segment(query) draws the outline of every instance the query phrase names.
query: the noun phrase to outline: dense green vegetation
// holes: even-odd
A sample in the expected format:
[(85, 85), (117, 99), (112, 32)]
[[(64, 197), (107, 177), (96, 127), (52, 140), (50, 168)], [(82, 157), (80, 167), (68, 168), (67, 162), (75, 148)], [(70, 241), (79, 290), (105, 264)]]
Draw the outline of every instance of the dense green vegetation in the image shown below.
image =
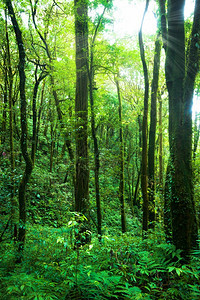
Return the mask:
[[(196, 0), (193, 14), (185, 20), (183, 14), (184, 0), (155, 1), (154, 6), (158, 29), (152, 36), (143, 33), (143, 21), (138, 37), (117, 38), (112, 29), (113, 17), (116, 1), (92, 0), (59, 1), (33, 0), (3, 0), (0, 6), (0, 221), (0, 300), (28, 299), (58, 299), (173, 299), (200, 300), (200, 256), (198, 231), (200, 218), (200, 152), (199, 143), (200, 123), (199, 110), (192, 108), (193, 99), (199, 102), (200, 0)], [(144, 1), (144, 20), (149, 7), (149, 0)], [(132, 1), (132, 5), (136, 4), (135, 9), (140, 1)]]

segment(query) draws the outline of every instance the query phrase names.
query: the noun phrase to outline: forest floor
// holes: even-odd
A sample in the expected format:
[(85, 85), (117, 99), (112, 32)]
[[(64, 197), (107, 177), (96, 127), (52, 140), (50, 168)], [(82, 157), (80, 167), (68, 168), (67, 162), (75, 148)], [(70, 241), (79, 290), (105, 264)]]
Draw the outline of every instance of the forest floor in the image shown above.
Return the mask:
[(192, 256), (191, 263), (184, 265), (180, 263), (181, 258), (180, 251), (176, 251), (173, 245), (165, 243), (163, 233), (159, 230), (150, 233), (146, 239), (141, 238), (139, 227), (135, 228), (135, 232), (123, 234), (119, 232), (102, 236), (101, 243), (96, 236), (92, 236), (91, 243), (78, 248), (74, 245), (76, 233), (78, 232), (78, 224), (73, 218), (67, 225), (59, 228), (34, 224), (27, 224), (26, 244), (22, 263), (16, 265), (16, 246), (13, 241), (5, 240), (0, 243), (0, 299), (7, 300), (25, 299), (29, 300), (74, 299), (78, 300), (85, 299), (168, 299), (175, 299), (196, 300), (200, 299), (200, 252), (196, 251)]

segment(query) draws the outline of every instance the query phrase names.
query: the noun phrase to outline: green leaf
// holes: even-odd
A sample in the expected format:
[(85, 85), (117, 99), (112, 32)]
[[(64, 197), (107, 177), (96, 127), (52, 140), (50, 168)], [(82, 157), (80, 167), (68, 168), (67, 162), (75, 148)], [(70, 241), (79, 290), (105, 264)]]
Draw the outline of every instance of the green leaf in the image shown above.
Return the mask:
[(176, 268), (176, 272), (178, 275), (179, 277), (182, 271), (180, 268)]
[(174, 271), (176, 269), (173, 265), (172, 267), (169, 267), (168, 270), (170, 272)]
[(199, 49), (200, 49), (200, 46), (198, 42), (194, 45)]

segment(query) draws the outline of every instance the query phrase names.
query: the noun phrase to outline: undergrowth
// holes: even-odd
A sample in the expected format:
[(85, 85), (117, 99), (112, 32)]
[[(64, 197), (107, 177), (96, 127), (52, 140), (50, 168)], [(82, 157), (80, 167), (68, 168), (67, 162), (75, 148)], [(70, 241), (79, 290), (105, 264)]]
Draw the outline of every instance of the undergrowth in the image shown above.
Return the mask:
[(180, 251), (175, 250), (174, 245), (166, 244), (160, 231), (151, 232), (147, 238), (143, 240), (140, 236), (133, 233), (104, 235), (100, 243), (97, 236), (92, 237), (91, 243), (81, 247), (74, 247), (75, 236), (79, 229), (79, 224), (73, 216), (66, 226), (58, 228), (29, 224), (27, 230), (26, 247), (24, 253), (24, 258), (22, 264), (15, 264), (15, 258), (16, 244), (5, 241), (0, 244), (0, 300), (12, 300), (21, 299), (32, 300), (71, 299), (75, 300), (88, 299), (167, 299), (171, 300), (175, 299), (196, 300), (200, 299), (200, 289), (199, 285), (200, 271), (200, 265), (199, 252), (193, 253), (190, 264), (184, 265), (180, 263), (181, 258)]

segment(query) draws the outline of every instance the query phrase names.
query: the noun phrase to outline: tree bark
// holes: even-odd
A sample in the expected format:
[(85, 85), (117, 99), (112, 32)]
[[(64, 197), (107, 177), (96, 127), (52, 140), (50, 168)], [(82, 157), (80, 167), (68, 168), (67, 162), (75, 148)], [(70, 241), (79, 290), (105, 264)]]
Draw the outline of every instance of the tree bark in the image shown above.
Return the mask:
[(143, 68), (145, 85), (144, 102), (144, 111), (143, 115), (142, 132), (142, 152), (141, 173), (141, 185), (143, 201), (143, 231), (147, 231), (148, 229), (149, 210), (148, 189), (148, 184), (147, 163), (147, 140), (148, 118), (148, 108), (149, 88), (149, 84), (148, 71), (145, 57), (143, 40), (142, 35), (142, 28), (144, 20), (144, 18), (148, 9), (149, 4), (149, 0), (146, 0), (146, 4), (144, 13), (139, 34), (139, 38), (140, 54), (142, 62)]
[(4, 90), (2, 87), (3, 93), (3, 106), (2, 123), (2, 144), (4, 144), (6, 139), (6, 131), (7, 119), (7, 115), (8, 97), (8, 75), (7, 58), (7, 51), (5, 51), (4, 60)]
[(122, 233), (125, 233), (126, 231), (126, 219), (125, 210), (124, 191), (124, 146), (123, 137), (122, 118), (122, 105), (120, 89), (118, 78), (116, 78), (115, 81), (117, 87), (117, 91), (119, 104), (118, 109), (119, 107), (119, 122), (120, 130), (119, 128), (120, 146), (119, 164), (120, 166), (119, 175), (120, 180), (119, 187), (119, 194), (121, 213), (121, 219)]
[(30, 156), (29, 156), (27, 144), (27, 119), (26, 110), (27, 102), (26, 104), (25, 83), (25, 51), (23, 42), (22, 38), (22, 34), (18, 24), (12, 4), (11, 0), (5, 0), (5, 3), (8, 9), (9, 14), (12, 22), (15, 33), (17, 43), (18, 47), (19, 59), (19, 63), (18, 70), (19, 68), (20, 86), (20, 91), (21, 113), (21, 148), (22, 154), (26, 164), (24, 173), (21, 181), (19, 187), (19, 232), (18, 237), (19, 247), (18, 251), (19, 256), (17, 260), (19, 262), (21, 262), (23, 249), (24, 249), (26, 230), (26, 199), (25, 197), (27, 184), (30, 178), (33, 167), (32, 161)]
[(47, 75), (47, 73), (44, 74), (43, 70), (38, 77), (37, 75), (38, 67), (38, 65), (36, 65), (35, 74), (35, 82), (33, 92), (32, 108), (33, 118), (33, 123), (32, 140), (32, 146), (31, 157), (33, 165), (34, 165), (35, 161), (35, 156), (37, 148), (37, 136), (38, 138), (37, 131), (37, 107), (36, 102), (37, 98), (38, 90), (40, 83)]
[(163, 136), (162, 119), (162, 99), (160, 94), (159, 99), (159, 110), (158, 108), (159, 116), (159, 188), (162, 193), (163, 187)]
[(169, 98), (169, 133), (170, 155), (171, 195), (172, 232), (173, 243), (177, 248), (182, 250), (182, 256), (186, 259), (193, 248), (197, 247), (197, 229), (196, 216), (193, 195), (192, 166), (191, 162), (192, 158), (192, 102), (194, 87), (194, 83), (198, 68), (198, 51), (196, 44), (199, 40), (198, 31), (200, 27), (200, 0), (196, 1), (192, 34), (188, 62), (186, 68), (185, 55), (184, 11), (185, 0), (181, 0), (177, 1), (171, 0), (168, 5), (168, 34), (166, 58), (166, 79)]
[(84, 214), (89, 218), (88, 209), (89, 211), (89, 176), (88, 153), (88, 145), (87, 141), (88, 135), (87, 131), (88, 121), (88, 74), (87, 70), (88, 62), (88, 9), (86, 0), (74, 0), (75, 12), (75, 30), (76, 52), (76, 85), (75, 108), (75, 112), (76, 122), (75, 126), (76, 142), (76, 173), (75, 196), (75, 210)]
[(101, 229), (102, 224), (101, 203), (100, 197), (99, 176), (100, 162), (99, 155), (99, 151), (98, 140), (96, 134), (95, 118), (94, 107), (94, 97), (93, 93), (94, 85), (94, 52), (95, 42), (99, 27), (106, 9), (106, 7), (105, 6), (96, 27), (92, 41), (90, 53), (90, 63), (88, 67), (89, 88), (90, 101), (91, 113), (91, 123), (92, 135), (94, 147), (94, 154), (95, 166), (94, 170), (95, 176), (95, 189), (96, 197), (97, 217), (97, 229), (99, 237), (100, 241), (101, 239), (102, 232)]
[(195, 113), (194, 128), (194, 139), (193, 154), (193, 161), (195, 161), (196, 157), (196, 153), (198, 145), (200, 134), (200, 118), (198, 113)]
[(14, 241), (18, 240), (17, 239), (17, 217), (18, 206), (15, 199), (14, 194), (15, 196), (15, 182), (14, 178), (15, 168), (14, 144), (13, 131), (13, 103), (12, 99), (13, 83), (13, 77), (11, 63), (10, 50), (10, 46), (8, 33), (7, 22), (7, 11), (5, 11), (6, 32), (6, 51), (7, 63), (8, 77), (7, 75), (8, 81), (8, 92), (9, 112), (9, 133), (10, 153), (10, 157), (11, 177), (11, 181), (10, 185), (11, 193), (11, 208), (12, 206), (11, 213), (11, 221)]
[(161, 48), (160, 35), (158, 35), (155, 44), (154, 59), (153, 76), (151, 90), (151, 109), (150, 122), (149, 139), (148, 160), (148, 177), (149, 199), (149, 217), (150, 227), (154, 227), (153, 221), (154, 223), (155, 221), (155, 181), (154, 183), (155, 177), (155, 139), (156, 135), (157, 113), (157, 98), (158, 86), (159, 78), (160, 60)]
[(45, 81), (44, 79), (41, 92), (41, 96), (39, 109), (37, 119), (36, 137), (36, 149), (37, 149), (39, 141), (39, 135), (40, 127), (41, 115), (43, 107), (44, 95), (45, 85)]
[(171, 171), (171, 166), (170, 162), (168, 162), (166, 174), (164, 190), (164, 229), (166, 242), (172, 242), (172, 223), (171, 206), (171, 196), (172, 198), (171, 185), (172, 180)]

